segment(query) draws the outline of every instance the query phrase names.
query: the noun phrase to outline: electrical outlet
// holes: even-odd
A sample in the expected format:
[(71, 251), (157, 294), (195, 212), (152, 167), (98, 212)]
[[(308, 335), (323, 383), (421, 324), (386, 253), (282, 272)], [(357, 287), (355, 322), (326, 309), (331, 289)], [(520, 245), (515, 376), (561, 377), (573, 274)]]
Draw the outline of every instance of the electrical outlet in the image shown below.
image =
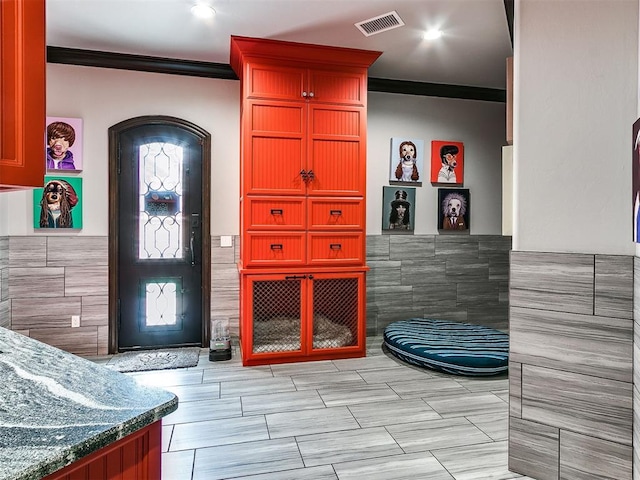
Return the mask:
[(220, 246), (223, 247), (232, 247), (233, 245), (233, 238), (232, 236), (228, 236), (222, 235), (220, 238)]
[(72, 315), (71, 318), (71, 327), (74, 328), (80, 327), (80, 316), (78, 315)]

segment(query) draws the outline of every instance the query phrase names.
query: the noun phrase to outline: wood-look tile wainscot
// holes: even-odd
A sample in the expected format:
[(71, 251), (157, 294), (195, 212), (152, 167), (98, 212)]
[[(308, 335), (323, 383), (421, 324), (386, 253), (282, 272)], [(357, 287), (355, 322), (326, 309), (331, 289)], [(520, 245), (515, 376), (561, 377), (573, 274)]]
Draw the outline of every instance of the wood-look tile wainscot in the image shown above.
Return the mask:
[[(495, 235), (463, 236), (414, 235), (410, 236), (378, 235), (367, 237), (367, 262), (371, 268), (367, 275), (367, 335), (380, 336), (391, 321), (415, 317), (429, 317), (471, 322), (506, 329), (508, 324), (507, 291), (510, 239)], [(94, 354), (106, 352), (108, 335), (108, 303), (104, 302), (108, 289), (108, 237), (51, 235), (3, 237), (0, 241), (0, 302), (30, 298), (38, 308), (51, 297), (64, 304), (41, 325), (26, 325), (25, 318), (37, 317), (37, 312), (20, 302), (3, 304), (5, 312), (9, 308), (9, 318), (0, 319), (7, 326), (17, 319), (14, 329), (34, 331), (40, 328), (66, 328), (71, 326), (71, 315), (80, 315), (81, 327), (93, 327), (95, 332), (90, 349)], [(239, 281), (236, 263), (238, 259), (238, 242), (235, 236), (231, 247), (221, 247), (219, 235), (211, 238), (211, 317), (228, 318), (232, 334), (237, 335), (239, 328)], [(85, 333), (74, 342), (75, 330), (65, 344), (74, 353), (87, 352)], [(47, 289), (42, 288), (42, 276), (46, 277)], [(50, 341), (58, 340), (57, 334)]]
[(510, 279), (510, 307), (537, 308), (536, 309), (587, 314), (593, 314), (594, 294), (594, 255), (551, 253), (512, 252), (511, 256)]
[(640, 260), (634, 256), (633, 269), (633, 310), (634, 328), (633, 381), (633, 443), (634, 447), (633, 452), (634, 480), (640, 477), (640, 440)]
[(387, 325), (393, 321), (413, 317), (429, 317), (480, 324), (502, 329), (508, 328), (508, 290), (510, 237), (483, 235), (450, 236), (444, 235), (405, 236), (395, 235), (382, 235), (367, 237), (367, 260), (370, 270), (367, 274), (367, 334), (372, 335), (381, 335)]
[(632, 433), (634, 392), (633, 381), (634, 349), (638, 351), (634, 334), (634, 277), (640, 277), (634, 270), (634, 258), (625, 256), (527, 252), (511, 252), (510, 303), (510, 360), (512, 368), (510, 372), (510, 433), (509, 464), (514, 471), (542, 479), (560, 479), (613, 478), (620, 480), (631, 480)]

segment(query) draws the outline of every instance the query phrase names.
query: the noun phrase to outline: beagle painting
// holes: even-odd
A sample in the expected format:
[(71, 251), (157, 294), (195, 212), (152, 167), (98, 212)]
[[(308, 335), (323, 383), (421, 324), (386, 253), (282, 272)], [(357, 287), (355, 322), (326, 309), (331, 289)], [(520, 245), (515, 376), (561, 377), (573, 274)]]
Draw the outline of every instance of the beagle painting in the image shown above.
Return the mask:
[(40, 205), (39, 228), (74, 228), (72, 213), (72, 209), (78, 204), (79, 198), (73, 186), (68, 181), (58, 178), (48, 180), (44, 187), (39, 204)]

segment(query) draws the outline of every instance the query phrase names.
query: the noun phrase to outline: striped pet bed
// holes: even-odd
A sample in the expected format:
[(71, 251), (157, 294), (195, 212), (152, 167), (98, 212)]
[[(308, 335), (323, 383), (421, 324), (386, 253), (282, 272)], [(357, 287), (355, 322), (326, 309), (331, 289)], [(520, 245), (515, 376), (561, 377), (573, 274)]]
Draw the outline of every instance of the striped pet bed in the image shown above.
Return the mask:
[(508, 334), (488, 327), (456, 322), (419, 318), (406, 319), (388, 324), (384, 332), (384, 344), (393, 355), (408, 363), (452, 374), (474, 376), (487, 376), (506, 372), (508, 368)]

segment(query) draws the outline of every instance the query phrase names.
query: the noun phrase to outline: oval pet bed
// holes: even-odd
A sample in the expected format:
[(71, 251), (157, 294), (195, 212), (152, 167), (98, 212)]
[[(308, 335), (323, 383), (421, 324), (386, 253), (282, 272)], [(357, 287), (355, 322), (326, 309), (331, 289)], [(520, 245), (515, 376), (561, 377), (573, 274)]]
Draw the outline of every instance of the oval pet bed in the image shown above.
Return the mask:
[(393, 322), (386, 327), (384, 333), (384, 343), (392, 354), (404, 361), (411, 364), (457, 375), (482, 376), (493, 375), (506, 372), (508, 368), (508, 334), (488, 327), (464, 323), (422, 318), (414, 318)]

